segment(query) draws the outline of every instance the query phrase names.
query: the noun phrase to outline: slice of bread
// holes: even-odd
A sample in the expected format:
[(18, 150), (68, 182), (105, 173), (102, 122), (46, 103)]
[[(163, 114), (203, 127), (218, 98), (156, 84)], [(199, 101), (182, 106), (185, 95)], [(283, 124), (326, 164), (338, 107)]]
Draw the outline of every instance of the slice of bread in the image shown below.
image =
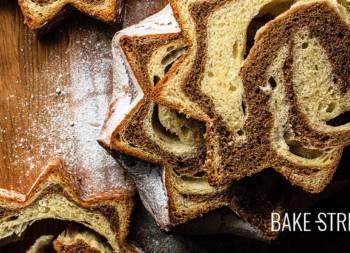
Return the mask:
[[(99, 139), (103, 146), (156, 163), (167, 164), (178, 172), (194, 174), (201, 169), (205, 154), (205, 148), (203, 138), (204, 129), (203, 125), (196, 121), (167, 108), (158, 106), (152, 101), (151, 94), (154, 86), (165, 74), (175, 60), (181, 56), (186, 49), (186, 45), (180, 37), (177, 25), (168, 6), (162, 11), (138, 24), (119, 32), (113, 39), (114, 67), (114, 93), (112, 102), (110, 107), (108, 119), (105, 123)], [(152, 34), (147, 36), (144, 34)]]
[(90, 16), (105, 22), (112, 23), (117, 21), (121, 14), (123, 0), (72, 0), (19, 0), (19, 4), (25, 18), (26, 22), (30, 29), (38, 31), (36, 30), (47, 29), (45, 28), (67, 16), (71, 11), (72, 7)]
[(94, 231), (106, 239), (108, 243), (112, 248), (114, 252), (139, 252), (138, 249), (128, 244), (127, 238), (130, 222), (130, 218), (133, 206), (133, 198), (134, 192), (131, 188), (129, 192), (124, 189), (121, 191), (117, 189), (94, 196), (90, 196), (89, 199), (82, 199), (78, 193), (79, 185), (71, 180), (71, 175), (64, 170), (62, 162), (58, 161), (52, 161), (43, 172), (36, 182), (32, 187), (30, 192), (25, 196), (15, 192), (1, 189), (0, 194), (0, 239), (10, 237), (14, 235), (19, 237), (24, 233), (28, 226), (39, 220), (52, 219), (71, 221), (81, 224)]
[(54, 240), (53, 244), (55, 249), (57, 253), (70, 253), (74, 252), (95, 253), (111, 253), (113, 252), (110, 246), (105, 243), (92, 232), (84, 231), (80, 231), (72, 229), (68, 229), (63, 232)]
[[(271, 176), (271, 174), (259, 175), (226, 188), (215, 189), (209, 185), (204, 176), (200, 178), (196, 177), (181, 176), (168, 168), (163, 169), (157, 165), (151, 164), (138, 159), (120, 154), (115, 154), (116, 159), (123, 165), (136, 184), (142, 203), (158, 224), (164, 230), (169, 231), (173, 229), (180, 229), (173, 227), (182, 224), (181, 230), (187, 231), (187, 222), (199, 217), (208, 212), (223, 207), (227, 209), (231, 209), (231, 214), (224, 215), (226, 219), (220, 226), (223, 230), (216, 230), (217, 233), (230, 233), (242, 236), (246, 236), (262, 240), (273, 240), (280, 234), (277, 232), (272, 232), (270, 228), (272, 211), (278, 212), (281, 216), (289, 208), (289, 204), (286, 199), (290, 200), (294, 197), (285, 182)], [(207, 234), (216, 228), (210, 225), (213, 221), (210, 217), (214, 217), (214, 222), (220, 215), (217, 211), (202, 220), (196, 220), (195, 224), (204, 228), (196, 234)], [(258, 189), (259, 187), (265, 191), (262, 194)], [(303, 196), (298, 199), (302, 200)]]
[[(301, 1), (291, 7), (294, 1), (259, 0), (243, 1), (220, 1), (183, 0), (170, 1), (189, 48), (185, 56), (180, 59), (154, 90), (154, 97), (158, 103), (175, 109), (191, 117), (206, 122), (206, 148), (207, 152), (205, 168), (208, 174), (210, 185), (220, 185), (252, 175), (270, 167), (280, 172), (291, 182), (310, 192), (321, 192), (330, 181), (339, 162), (344, 146), (349, 144), (350, 136), (347, 114), (349, 109), (346, 76), (349, 72), (347, 63), (350, 49), (346, 45), (348, 30), (348, 20), (345, 8), (335, 1)], [(258, 32), (255, 43), (252, 37), (257, 29), (272, 18), (273, 20)], [(286, 71), (286, 68), (297, 68), (299, 71)], [(318, 31), (323, 31), (327, 26), (327, 32), (322, 35)], [(339, 52), (341, 57), (335, 58), (335, 52)], [(337, 29), (330, 32), (335, 24)]]
[(214, 189), (205, 181), (205, 177), (185, 177), (190, 179), (185, 180), (175, 172), (169, 168), (162, 169), (160, 166), (139, 160), (135, 158), (120, 154), (115, 154), (117, 159), (127, 171), (134, 181), (139, 193), (141, 199), (145, 207), (152, 215), (160, 227), (164, 230), (169, 230), (174, 226), (184, 223), (192, 219), (199, 217), (204, 213), (229, 205), (230, 201), (229, 187), (225, 187)]

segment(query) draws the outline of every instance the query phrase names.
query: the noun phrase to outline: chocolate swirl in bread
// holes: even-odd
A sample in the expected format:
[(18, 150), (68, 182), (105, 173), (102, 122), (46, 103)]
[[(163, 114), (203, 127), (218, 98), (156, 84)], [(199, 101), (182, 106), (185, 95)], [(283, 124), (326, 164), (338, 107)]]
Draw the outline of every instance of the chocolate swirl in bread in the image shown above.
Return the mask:
[[(278, 233), (272, 233), (268, 227), (271, 209), (282, 213), (286, 208), (282, 202), (284, 192), (275, 197), (259, 193), (251, 186), (255, 183), (246, 182), (231, 186), (230, 184), (215, 188), (209, 185), (206, 173), (198, 166), (194, 166), (187, 160), (181, 160), (187, 167), (181, 168), (170, 159), (181, 159), (170, 153), (166, 146), (158, 139), (154, 137), (158, 132), (160, 127), (167, 130), (162, 132), (164, 138), (174, 134), (178, 138), (170, 143), (175, 146), (177, 141), (188, 145), (203, 146), (202, 141), (194, 136), (198, 136), (192, 119), (187, 119), (165, 107), (157, 107), (150, 97), (153, 87), (153, 80), (161, 80), (171, 66), (187, 49), (181, 36), (177, 33), (161, 33), (157, 29), (145, 32), (145, 27), (152, 27), (152, 22), (157, 24), (162, 23), (167, 24), (163, 18), (159, 21), (152, 17), (142, 23), (126, 29), (117, 34), (113, 40), (114, 62), (114, 94), (106, 120), (100, 136), (100, 143), (108, 148), (163, 165), (161, 166), (153, 165), (120, 155), (116, 156), (134, 180), (146, 209), (155, 217), (158, 224), (164, 229), (168, 230), (173, 226), (181, 224), (198, 217), (207, 212), (223, 207), (231, 208), (235, 213), (244, 218), (241, 225), (251, 231), (247, 234), (270, 239), (276, 237)], [(260, 176), (252, 180), (261, 186), (272, 187), (275, 180), (262, 180)], [(195, 148), (189, 154), (198, 161), (203, 163), (204, 158), (199, 156)], [(153, 125), (155, 113), (158, 119), (157, 125)], [(183, 127), (187, 127), (189, 131), (183, 131)]]
[(63, 232), (54, 240), (53, 244), (54, 248), (57, 253), (73, 253), (77, 252), (92, 253), (111, 253), (113, 252), (110, 246), (105, 243), (104, 241), (97, 237), (94, 233), (86, 231), (80, 231), (73, 229), (68, 229)]
[(34, 222), (47, 219), (55, 219), (76, 222), (91, 229), (106, 239), (114, 252), (139, 252), (138, 249), (128, 244), (126, 240), (130, 223), (130, 218), (133, 206), (133, 188), (128, 192), (124, 189), (121, 191), (117, 189), (94, 196), (90, 196), (89, 199), (82, 199), (77, 192), (79, 187), (70, 179), (70, 175), (64, 170), (60, 161), (56, 161), (50, 163), (32, 187), (30, 192), (25, 196), (2, 190), (0, 198), (0, 240), (12, 236), (21, 236), (25, 231), (27, 227)]
[[(345, 8), (333, 1), (305, 1), (290, 7), (293, 1), (194, 1), (171, 1), (176, 16), (182, 28), (189, 47), (188, 53), (175, 66), (156, 88), (154, 92), (157, 102), (181, 111), (192, 117), (206, 122), (206, 144), (207, 153), (205, 169), (208, 173), (209, 181), (212, 185), (222, 185), (256, 173), (271, 167), (280, 172), (293, 183), (311, 192), (321, 192), (329, 182), (339, 162), (343, 147), (350, 141), (348, 125), (338, 126), (333, 121), (340, 122), (339, 115), (347, 113), (346, 77), (338, 73), (348, 73), (346, 66), (341, 68), (347, 60), (348, 50), (346, 46), (348, 26)], [(316, 111), (322, 118), (316, 118), (301, 112), (304, 102), (295, 103), (295, 98), (301, 99), (313, 106), (316, 98), (311, 96), (307, 101), (307, 80), (302, 76), (297, 78), (282, 74), (291, 62), (284, 48), (297, 36), (300, 29), (305, 33), (301, 35), (306, 40), (322, 40), (320, 48), (326, 50), (326, 61), (335, 62), (332, 81), (339, 80), (338, 85), (325, 84), (319, 89), (319, 93), (329, 89), (329, 95), (335, 94), (332, 98), (333, 104), (324, 106), (329, 113), (322, 113), (322, 106)], [(253, 21), (264, 17), (267, 20), (274, 19), (258, 32), (255, 44), (248, 55), (246, 35)], [(300, 82), (293, 85), (287, 85), (289, 78)], [(304, 95), (293, 96), (289, 87)], [(339, 59), (334, 59), (334, 52), (342, 52)], [(308, 29), (312, 29), (310, 37), (306, 34)], [(319, 68), (326, 68), (321, 61)], [(318, 89), (314, 84), (310, 90)], [(324, 55), (320, 51), (315, 54)], [(272, 18), (281, 13), (277, 18)]]

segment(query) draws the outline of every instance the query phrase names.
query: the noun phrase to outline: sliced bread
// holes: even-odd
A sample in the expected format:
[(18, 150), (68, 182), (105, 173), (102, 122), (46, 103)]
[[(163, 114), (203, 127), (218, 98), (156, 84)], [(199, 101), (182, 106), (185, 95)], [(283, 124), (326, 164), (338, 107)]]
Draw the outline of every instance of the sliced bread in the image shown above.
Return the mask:
[(95, 234), (91, 232), (85, 231), (80, 231), (72, 229), (68, 229), (63, 232), (54, 240), (53, 244), (54, 248), (57, 253), (69, 253), (73, 252), (96, 253), (111, 253), (113, 252), (110, 246), (105, 243)]
[(186, 46), (180, 37), (177, 26), (169, 6), (162, 11), (138, 24), (119, 32), (113, 39), (114, 69), (114, 92), (108, 116), (99, 139), (100, 143), (105, 146), (148, 161), (156, 163), (167, 164), (178, 172), (194, 174), (201, 169), (205, 154), (205, 147), (203, 139), (204, 126), (198, 122), (165, 107), (158, 106), (152, 101), (151, 94), (154, 86), (165, 74), (177, 58), (186, 50)]
[[(232, 191), (249, 191), (248, 186), (242, 185), (233, 186), (227, 185), (215, 188), (209, 185), (207, 177), (199, 165), (194, 166), (186, 159), (178, 158), (186, 167), (180, 167), (171, 160), (177, 154), (171, 153), (170, 159), (143, 140), (147, 138), (157, 144), (164, 142), (164, 138), (154, 138), (159, 128), (154, 128), (153, 121), (156, 104), (149, 98), (154, 85), (153, 80), (161, 80), (172, 64), (185, 50), (186, 46), (178, 33), (165, 33), (164, 24), (170, 24), (163, 15), (170, 15), (169, 8), (137, 25), (120, 32), (113, 40), (114, 60), (114, 94), (106, 121), (101, 132), (99, 140), (102, 145), (111, 149), (162, 165), (163, 166), (154, 165), (117, 154), (117, 158), (127, 170), (134, 180), (138, 189), (143, 203), (147, 209), (155, 218), (158, 224), (164, 229), (169, 229), (173, 226), (184, 223), (212, 210), (224, 207), (230, 207), (236, 213), (251, 221), (251, 227), (257, 227), (263, 230), (262, 234), (266, 237), (269, 232), (268, 228), (259, 225), (270, 223), (270, 215), (262, 217), (259, 213), (263, 213), (259, 205), (252, 208), (253, 204), (249, 205), (250, 211), (240, 206), (240, 201), (250, 202), (242, 197), (237, 197), (232, 202)], [(157, 116), (159, 120), (157, 126), (161, 124), (164, 129), (177, 137), (177, 141), (190, 144), (189, 147), (204, 146), (196, 128), (198, 123), (164, 107), (158, 107)], [(263, 209), (268, 206), (270, 211), (275, 209), (276, 202), (261, 200), (260, 204), (264, 202)], [(195, 148), (189, 154), (203, 163), (204, 158), (200, 158)], [(254, 191), (254, 202), (260, 199), (260, 194)], [(172, 147), (161, 145), (166, 153), (170, 151)], [(159, 32), (153, 27), (158, 24), (163, 30)], [(143, 31), (148, 27), (150, 31)], [(142, 141), (136, 136), (141, 136)], [(127, 130), (130, 134), (125, 134)], [(175, 145), (174, 141), (170, 144)]]
[[(206, 133), (205, 137), (207, 154), (205, 167), (212, 185), (222, 185), (251, 175), (271, 167), (280, 172), (291, 182), (310, 192), (321, 192), (330, 181), (339, 162), (343, 148), (350, 141), (349, 126), (346, 117), (349, 106), (346, 98), (348, 94), (344, 75), (350, 72), (344, 64), (349, 55), (346, 43), (348, 24), (345, 8), (334, 1), (302, 1), (292, 6), (294, 1), (255, 0), (247, 1), (179, 1), (170, 1), (189, 47), (186, 53), (154, 89), (154, 96), (157, 102), (186, 114), (188, 116), (206, 122)], [(314, 34), (310, 35), (307, 27), (324, 32), (324, 27), (332, 27), (336, 24), (343, 39), (339, 40), (334, 37), (337, 33), (325, 33), (322, 39), (332, 41), (328, 55), (325, 45), (319, 46), (318, 37)], [(300, 64), (291, 64), (289, 44), (295, 36), (299, 36), (300, 52), (294, 54), (294, 61)], [(288, 64), (298, 69), (297, 75), (286, 77), (284, 71)], [(256, 30), (267, 22), (266, 26), (258, 32), (255, 43), (253, 37)], [(314, 70), (315, 56), (319, 56), (318, 61), (318, 75)], [(339, 60), (333, 59), (332, 52), (342, 52)], [(328, 122), (338, 122), (345, 119), (345, 124), (331, 126)], [(331, 98), (330, 106), (335, 108), (327, 109), (327, 95)], [(304, 84), (312, 77), (316, 80), (310, 85)], [(302, 53), (305, 45), (310, 45), (309, 51)], [(334, 83), (335, 79), (328, 80), (333, 74), (339, 82)], [(310, 113), (306, 113), (306, 106), (310, 107)], [(329, 62), (336, 62), (332, 69)], [(307, 66), (302, 66), (301, 62), (306, 62)], [(292, 79), (300, 84), (291, 83)], [(319, 93), (319, 99), (313, 93)], [(291, 85), (287, 85), (288, 77)], [(294, 88), (296, 95), (292, 96)]]
[(71, 180), (71, 175), (66, 172), (63, 168), (63, 164), (59, 161), (52, 161), (47, 167), (32, 187), (30, 192), (25, 196), (15, 192), (1, 189), (0, 194), (0, 239), (16, 236), (20, 237), (30, 225), (37, 221), (47, 219), (55, 219), (76, 222), (91, 229), (106, 239), (108, 243), (112, 248), (114, 252), (139, 252), (138, 249), (128, 244), (127, 239), (133, 205), (133, 189), (129, 193), (124, 190), (122, 191), (116, 190), (95, 196), (90, 196), (89, 199), (82, 199), (78, 193), (79, 186)]
[(121, 0), (76, 0), (18, 0), (19, 4), (23, 13), (26, 22), (30, 29), (37, 31), (43, 30), (62, 19), (66, 16), (70, 14), (73, 8), (78, 10), (90, 16), (105, 22), (112, 23), (117, 21), (121, 14), (123, 1)]
[[(134, 181), (138, 190), (142, 203), (161, 228), (166, 231), (182, 229), (188, 230), (186, 223), (200, 217), (210, 211), (216, 211), (202, 220), (196, 220), (194, 224), (202, 226), (203, 230), (192, 233), (203, 234), (210, 233), (214, 228), (210, 224), (221, 216), (215, 209), (224, 208), (232, 210), (224, 217), (227, 217), (222, 225), (222, 231), (216, 230), (217, 233), (232, 233), (238, 235), (251, 237), (262, 240), (273, 240), (280, 234), (271, 230), (271, 212), (273, 211), (283, 216), (284, 212), (289, 209), (289, 204), (286, 200), (292, 199), (292, 193), (288, 187), (284, 182), (270, 174), (260, 175), (250, 178), (230, 187), (216, 189), (210, 186), (204, 176), (200, 178), (196, 177), (181, 176), (166, 168), (164, 169), (156, 165), (140, 160), (120, 154), (115, 154), (116, 159), (122, 164)], [(257, 188), (264, 189), (262, 194)], [(182, 223), (184, 227), (179, 228)], [(214, 217), (212, 221), (210, 217)]]

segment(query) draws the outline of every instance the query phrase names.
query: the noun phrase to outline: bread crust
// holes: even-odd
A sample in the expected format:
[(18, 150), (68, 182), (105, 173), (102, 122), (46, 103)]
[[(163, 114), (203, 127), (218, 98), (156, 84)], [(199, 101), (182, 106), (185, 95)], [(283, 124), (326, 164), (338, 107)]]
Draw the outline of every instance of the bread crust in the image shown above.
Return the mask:
[[(104, 22), (113, 24), (120, 21), (121, 14), (123, 7), (123, 1), (119, 0), (107, 0), (108, 5), (104, 7), (91, 3), (90, 5), (88, 2), (84, 3), (80, 3), (74, 0), (61, 0), (57, 3), (51, 4), (51, 11), (44, 10), (47, 12), (43, 15), (37, 15), (36, 11), (39, 12), (42, 7), (39, 3), (31, 3), (27, 0), (19, 0), (18, 2), (23, 14), (25, 18), (26, 23), (30, 29), (34, 30), (40, 35), (42, 35), (61, 22), (67, 17), (69, 16), (73, 9), (77, 10), (89, 16), (97, 19)], [(35, 7), (32, 5), (36, 5)]]

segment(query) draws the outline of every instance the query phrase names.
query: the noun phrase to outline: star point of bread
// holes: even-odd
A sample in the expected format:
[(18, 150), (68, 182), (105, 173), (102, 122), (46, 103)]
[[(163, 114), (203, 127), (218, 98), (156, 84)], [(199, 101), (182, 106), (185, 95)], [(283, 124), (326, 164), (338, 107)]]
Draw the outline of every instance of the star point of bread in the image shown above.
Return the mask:
[(85, 0), (81, 1), (69, 0), (19, 0), (19, 4), (23, 13), (26, 22), (29, 28), (33, 30), (39, 31), (55, 22), (59, 21), (66, 16), (70, 15), (73, 8), (85, 14), (105, 22), (110, 23), (116, 22), (119, 18), (121, 14), (123, 0), (97, 0), (91, 1)]
[(185, 51), (186, 47), (178, 32), (178, 26), (171, 14), (171, 10), (169, 6), (159, 13), (145, 20), (138, 24), (123, 30), (116, 35), (113, 40), (114, 68), (114, 95), (110, 107), (109, 114), (99, 138), (102, 145), (151, 162), (171, 165), (176, 170), (193, 174), (201, 168), (204, 153), (203, 140), (203, 126), (198, 122), (165, 107), (160, 107), (155, 104), (151, 96), (155, 83), (162, 78), (171, 66)]

